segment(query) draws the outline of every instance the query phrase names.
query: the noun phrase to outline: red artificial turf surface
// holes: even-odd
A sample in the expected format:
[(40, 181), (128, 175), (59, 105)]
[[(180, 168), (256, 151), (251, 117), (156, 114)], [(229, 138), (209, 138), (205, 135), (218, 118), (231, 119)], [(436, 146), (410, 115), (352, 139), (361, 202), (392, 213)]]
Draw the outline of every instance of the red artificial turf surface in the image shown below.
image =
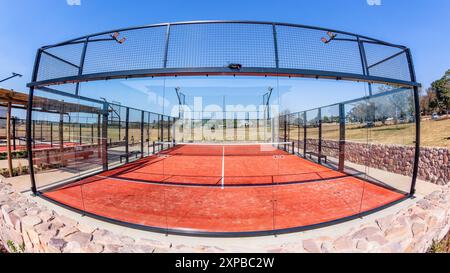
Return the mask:
[[(149, 157), (60, 188), (46, 192), (45, 196), (68, 206), (101, 216), (130, 223), (152, 227), (207, 232), (249, 232), (274, 230), (313, 225), (348, 217), (386, 205), (406, 197), (404, 195), (374, 184), (349, 176), (282, 151), (254, 154), (243, 152), (239, 154), (220, 155), (212, 150), (194, 153), (173, 149), (158, 156)], [(224, 180), (222, 180), (222, 168), (224, 172)], [(221, 188), (223, 181), (225, 188)]]

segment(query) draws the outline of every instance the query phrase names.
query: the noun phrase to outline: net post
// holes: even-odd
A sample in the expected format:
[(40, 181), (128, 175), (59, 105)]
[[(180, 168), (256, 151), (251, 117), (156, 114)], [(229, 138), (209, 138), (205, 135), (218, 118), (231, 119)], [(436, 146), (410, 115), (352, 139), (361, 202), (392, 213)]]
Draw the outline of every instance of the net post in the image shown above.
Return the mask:
[(292, 141), (292, 154), (295, 155), (295, 141)]

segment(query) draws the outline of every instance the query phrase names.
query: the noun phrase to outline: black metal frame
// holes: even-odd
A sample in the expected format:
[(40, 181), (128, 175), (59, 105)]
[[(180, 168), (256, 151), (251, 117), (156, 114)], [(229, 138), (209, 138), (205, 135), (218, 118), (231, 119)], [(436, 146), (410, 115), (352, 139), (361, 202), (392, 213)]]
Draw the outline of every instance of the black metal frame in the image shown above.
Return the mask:
[[(372, 83), (386, 83), (403, 86), (420, 86), (415, 80), (407, 81), (380, 77), (370, 76), (368, 72), (371, 67), (385, 62), (409, 50), (407, 47), (352, 33), (330, 29), (303, 25), (272, 22), (248, 21), (193, 21), (189, 22), (185, 22), (158, 24), (113, 30), (84, 36), (53, 45), (45, 46), (41, 48), (39, 54), (43, 53), (51, 56), (78, 69), (78, 75), (47, 80), (37, 82), (34, 78), (28, 86), (33, 87), (69, 83), (77, 83), (77, 93), (80, 82), (93, 81), (107, 79), (145, 77), (180, 76), (195, 75), (273, 75), (291, 77), (303, 77), (324, 78), (357, 81), (362, 81)], [(270, 68), (264, 67), (243, 67), (237, 70), (225, 67), (167, 68), (171, 30), (171, 26), (184, 25), (193, 25), (195, 24), (244, 24), (265, 25), (272, 26), (272, 31), (275, 56), (274, 57), (275, 67)], [(279, 26), (284, 26), (315, 30), (340, 34), (355, 37), (352, 39), (334, 39), (338, 41), (356, 42), (359, 46), (363, 73), (361, 74), (344, 73), (329, 71), (322, 71), (303, 69), (290, 69), (280, 68), (279, 63), (278, 37), (276, 27)], [(147, 69), (101, 73), (96, 73), (83, 75), (83, 67), (85, 62), (86, 52), (89, 43), (109, 41), (113, 41), (113, 39), (93, 39), (96, 37), (113, 33), (118, 32), (142, 29), (157, 27), (166, 27), (165, 47), (162, 67), (158, 69)], [(399, 49), (401, 51), (378, 62), (370, 66), (368, 65), (366, 55), (364, 49), (364, 43), (381, 45)], [(45, 50), (57, 47), (84, 43), (80, 64), (77, 65), (53, 55)]]
[[(420, 130), (419, 91), (420, 84), (416, 82), (416, 78), (410, 50), (405, 46), (393, 44), (369, 37), (347, 32), (317, 27), (294, 24), (271, 22), (245, 21), (193, 21), (185, 22), (159, 24), (120, 29), (98, 33), (81, 37), (56, 44), (42, 47), (37, 52), (31, 81), (28, 85), (29, 89), (29, 98), (27, 112), (27, 147), (30, 170), (31, 188), (33, 194), (40, 195), (37, 189), (33, 164), (32, 142), (32, 125), (33, 97), (35, 88), (56, 94), (98, 102), (94, 99), (79, 97), (79, 87), (81, 82), (127, 78), (153, 77), (213, 75), (295, 77), (344, 80), (368, 83), (371, 91), (371, 84), (377, 83), (409, 88), (413, 88), (416, 108), (416, 152), (413, 173), (413, 180), (409, 197), (413, 196), (417, 179), (420, 147)], [(172, 26), (194, 24), (244, 24), (271, 25), (273, 32), (274, 55), (275, 67), (243, 67), (237, 70), (226, 67), (203, 67), (167, 68), (171, 31)], [(334, 39), (338, 40), (358, 43), (362, 68), (362, 74), (346, 73), (330, 71), (303, 69), (292, 69), (280, 68), (277, 26), (287, 26), (335, 33), (354, 37), (350, 39)], [(166, 27), (165, 47), (162, 67), (157, 69), (147, 69), (129, 70), (101, 73), (83, 74), (86, 52), (90, 43), (113, 41), (114, 39), (105, 39), (98, 36), (125, 31), (149, 28)], [(370, 212), (359, 213), (357, 215), (334, 221), (306, 227), (272, 231), (235, 233), (223, 233), (185, 232), (181, 231), (146, 227), (122, 222), (91, 214), (91, 216), (118, 224), (160, 232), (186, 235), (227, 237), (244, 236), (257, 236), (278, 234), (305, 230), (329, 225), (353, 219), (383, 209), (378, 208)], [(402, 54), (406, 54), (411, 80), (407, 81), (399, 79), (372, 76), (369, 72), (370, 68), (388, 61)], [(37, 81), (38, 77), (40, 62), (43, 53), (78, 69), (78, 75)], [(368, 64), (363, 44), (373, 44), (386, 46), (399, 49), (399, 52), (372, 65)], [(83, 48), (80, 63), (77, 65), (51, 54), (47, 50), (52, 48), (83, 43)], [(100, 101), (103, 105), (102, 131), (101, 129), (103, 170), (108, 170), (108, 155), (107, 148), (108, 136), (107, 132), (109, 103)], [(76, 94), (70, 94), (47, 87), (66, 83), (76, 83)], [(164, 142), (164, 124), (165, 120), (163, 115), (158, 114), (158, 122), (162, 125), (158, 133), (160, 140)], [(306, 144), (307, 130), (306, 110), (304, 116), (304, 157), (306, 157), (307, 143)], [(345, 135), (340, 135), (340, 155), (344, 152)], [(141, 153), (143, 150), (143, 129), (144, 112), (142, 112), (141, 131)], [(127, 107), (127, 129), (130, 108)], [(128, 153), (128, 145), (126, 145), (127, 153), (127, 162), (129, 162)], [(169, 125), (168, 132), (169, 139), (171, 134)], [(170, 124), (172, 120), (170, 118), (166, 121)], [(341, 117), (340, 126), (344, 123)], [(370, 91), (370, 97), (374, 97)], [(125, 141), (128, 142), (128, 134)], [(319, 123), (319, 134), (321, 127)]]

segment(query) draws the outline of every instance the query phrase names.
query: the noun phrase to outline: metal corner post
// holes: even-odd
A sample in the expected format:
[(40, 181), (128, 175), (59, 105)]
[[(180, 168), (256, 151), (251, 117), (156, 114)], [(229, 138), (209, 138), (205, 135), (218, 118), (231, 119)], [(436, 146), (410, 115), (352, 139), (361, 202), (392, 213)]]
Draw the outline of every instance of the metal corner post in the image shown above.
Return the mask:
[[(34, 195), (38, 194), (36, 183), (34, 170), (34, 166), (32, 148), (32, 141), (33, 143), (32, 134), (32, 115), (33, 103), (34, 89), (33, 85), (29, 90), (28, 100), (28, 104), (26, 116), (26, 138), (27, 142), (26, 143), (27, 147), (29, 167), (31, 186), (31, 190)], [(32, 82), (36, 82), (37, 78), (42, 50), (40, 48), (37, 52), (34, 65), (32, 78)]]
[[(410, 191), (410, 195), (414, 195), (416, 191), (416, 185), (418, 176), (419, 164), (420, 160), (421, 136), (421, 119), (420, 102), (419, 89), (418, 85), (413, 87), (414, 97), (415, 112), (416, 128), (416, 133), (415, 131), (416, 136), (415, 151), (414, 164), (412, 178), (412, 182)], [(417, 81), (414, 66), (410, 49), (409, 48), (405, 50), (407, 57), (410, 73), (411, 81), (415, 82)]]

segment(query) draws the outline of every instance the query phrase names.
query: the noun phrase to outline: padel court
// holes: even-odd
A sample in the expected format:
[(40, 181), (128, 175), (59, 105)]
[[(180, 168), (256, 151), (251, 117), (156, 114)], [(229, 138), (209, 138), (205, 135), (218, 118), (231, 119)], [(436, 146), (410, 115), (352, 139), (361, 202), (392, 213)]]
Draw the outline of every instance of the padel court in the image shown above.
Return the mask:
[(385, 187), (344, 174), (300, 157), (281, 148), (287, 144), (252, 144), (230, 145), (180, 144), (165, 150), (157, 154), (90, 177), (77, 182), (47, 191), (44, 196), (67, 206), (95, 215), (133, 224), (160, 229), (191, 231), (195, 233), (236, 233), (267, 232), (273, 230), (282, 230), (319, 224), (360, 214), (402, 199), (405, 195)]

